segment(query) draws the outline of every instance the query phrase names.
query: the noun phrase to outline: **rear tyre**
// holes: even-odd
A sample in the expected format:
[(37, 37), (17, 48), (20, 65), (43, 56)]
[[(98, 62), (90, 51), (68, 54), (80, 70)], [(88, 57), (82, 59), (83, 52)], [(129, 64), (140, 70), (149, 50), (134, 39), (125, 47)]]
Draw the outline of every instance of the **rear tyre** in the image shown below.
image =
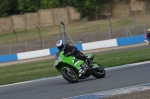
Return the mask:
[(92, 70), (92, 75), (97, 78), (101, 78), (105, 77), (106, 73), (104, 68), (99, 64), (95, 62), (94, 65), (96, 65), (100, 68), (96, 68)]
[(78, 81), (78, 73), (75, 71), (76, 70), (70, 67), (65, 67), (67, 68), (63, 68), (61, 71), (61, 73), (64, 78), (65, 79), (69, 82), (73, 83), (77, 83)]

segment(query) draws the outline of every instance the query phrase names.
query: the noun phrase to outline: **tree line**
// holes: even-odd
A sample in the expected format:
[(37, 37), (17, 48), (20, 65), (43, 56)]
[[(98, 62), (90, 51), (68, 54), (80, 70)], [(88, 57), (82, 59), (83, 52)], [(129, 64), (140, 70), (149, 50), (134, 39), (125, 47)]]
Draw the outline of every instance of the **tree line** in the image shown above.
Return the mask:
[(107, 5), (108, 1), (109, 2), (114, 0), (0, 0), (0, 17), (7, 17), (11, 15), (18, 15), (26, 13), (35, 12), (41, 9), (46, 9), (62, 7), (70, 6), (75, 7), (78, 12), (79, 12), (81, 16), (79, 17), (83, 18), (85, 17), (89, 17), (94, 13), (95, 13), (99, 11), (101, 6), (103, 6)]

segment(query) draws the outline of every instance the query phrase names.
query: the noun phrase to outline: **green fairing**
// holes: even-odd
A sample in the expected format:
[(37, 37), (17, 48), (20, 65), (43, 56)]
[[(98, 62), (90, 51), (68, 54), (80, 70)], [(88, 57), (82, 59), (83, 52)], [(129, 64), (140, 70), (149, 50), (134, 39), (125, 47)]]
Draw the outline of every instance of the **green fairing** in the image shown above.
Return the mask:
[[(59, 56), (57, 60), (55, 60), (55, 64), (53, 65), (57, 65), (59, 62), (60, 59), (63, 63), (66, 63), (71, 66), (77, 69), (78, 71), (79, 69), (81, 64), (85, 62), (81, 60), (78, 60), (75, 64), (74, 62), (76, 58), (72, 55), (68, 56), (69, 57), (64, 56), (64, 51), (61, 51), (59, 54)], [(88, 56), (87, 54), (88, 58), (92, 57), (92, 54), (88, 54)], [(60, 73), (61, 69), (62, 69), (64, 69), (63, 68), (59, 69), (57, 69)], [(65, 66), (62, 67), (67, 68)]]

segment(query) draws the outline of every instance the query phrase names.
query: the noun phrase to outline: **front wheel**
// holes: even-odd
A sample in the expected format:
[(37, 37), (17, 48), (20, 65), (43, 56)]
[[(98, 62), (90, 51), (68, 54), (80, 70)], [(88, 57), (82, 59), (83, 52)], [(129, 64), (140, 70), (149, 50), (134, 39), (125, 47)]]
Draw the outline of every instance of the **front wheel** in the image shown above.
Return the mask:
[(93, 76), (97, 78), (101, 78), (105, 77), (106, 73), (104, 68), (99, 64), (95, 62), (94, 61), (94, 65), (98, 66), (98, 68), (95, 68), (92, 73)]
[(75, 69), (70, 67), (66, 67), (62, 69), (61, 72), (61, 73), (64, 78), (65, 79), (69, 82), (73, 83), (77, 83), (78, 81), (78, 74), (75, 70)]

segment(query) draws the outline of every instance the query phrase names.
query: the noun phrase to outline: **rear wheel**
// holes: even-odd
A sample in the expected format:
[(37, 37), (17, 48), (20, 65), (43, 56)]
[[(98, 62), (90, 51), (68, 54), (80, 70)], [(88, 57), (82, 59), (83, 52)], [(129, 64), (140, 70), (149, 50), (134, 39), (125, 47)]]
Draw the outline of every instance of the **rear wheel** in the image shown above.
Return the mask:
[(78, 73), (74, 70), (76, 69), (69, 67), (65, 67), (67, 68), (63, 68), (61, 71), (61, 73), (64, 78), (65, 79), (69, 82), (73, 83), (77, 83), (78, 81)]
[(99, 68), (94, 68), (92, 72), (92, 75), (97, 78), (101, 78), (105, 77), (106, 73), (104, 68), (99, 64), (95, 62), (94, 61), (94, 65), (97, 65), (98, 67)]

